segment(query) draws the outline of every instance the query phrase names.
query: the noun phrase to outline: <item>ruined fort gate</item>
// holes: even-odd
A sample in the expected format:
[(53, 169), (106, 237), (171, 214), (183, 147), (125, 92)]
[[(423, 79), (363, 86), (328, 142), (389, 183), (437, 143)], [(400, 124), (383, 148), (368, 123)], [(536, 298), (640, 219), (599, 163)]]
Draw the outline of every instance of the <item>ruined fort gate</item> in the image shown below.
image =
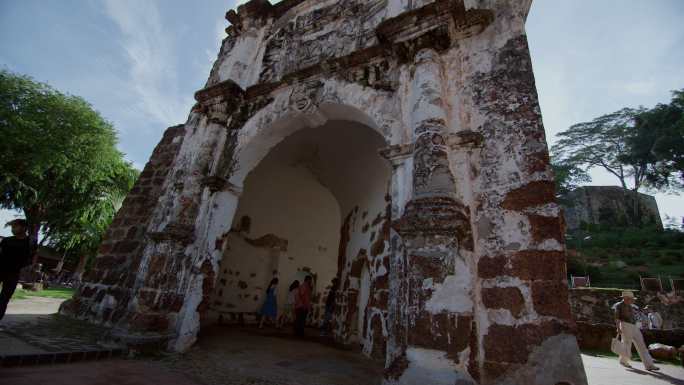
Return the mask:
[(61, 312), (112, 326), (115, 334), (130, 341), (162, 341), (168, 349), (181, 351), (194, 344), (201, 327), (213, 323), (252, 323), (271, 276), (280, 277), (279, 299), (282, 305), (289, 283), (310, 273), (316, 279), (315, 307), (310, 322), (318, 322), (329, 281), (336, 276), (341, 280), (334, 322), (334, 338), (342, 344), (360, 344), (365, 354), (386, 360), (386, 384), (586, 384), (568, 306), (563, 235), (524, 27), (531, 0), (403, 0), (281, 1), (253, 0), (226, 15), (231, 24), (205, 87), (194, 95), (197, 101), (185, 124), (168, 129), (107, 233), (94, 265), (73, 300), (64, 305)]

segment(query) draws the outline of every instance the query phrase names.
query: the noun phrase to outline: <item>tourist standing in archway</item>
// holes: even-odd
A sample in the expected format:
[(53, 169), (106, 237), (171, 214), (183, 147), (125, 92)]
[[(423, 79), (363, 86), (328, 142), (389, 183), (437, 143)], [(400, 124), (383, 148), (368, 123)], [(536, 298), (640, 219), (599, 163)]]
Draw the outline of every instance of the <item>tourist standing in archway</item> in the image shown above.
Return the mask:
[(324, 318), (321, 327), (321, 334), (322, 336), (326, 335), (329, 331), (331, 327), (331, 323), (335, 308), (336, 298), (338, 287), (339, 282), (338, 278), (333, 278), (330, 289), (328, 295), (326, 299), (325, 308)]
[(266, 298), (260, 312), (261, 318), (259, 328), (263, 328), (264, 321), (268, 318), (272, 324), (276, 325), (277, 315), (277, 306), (276, 291), (278, 282), (278, 278), (273, 278), (270, 283), (266, 291)]
[(304, 337), (306, 321), (311, 305), (312, 278), (309, 274), (305, 279), (303, 284), (298, 289), (295, 302), (295, 309), (296, 317), (294, 327), (295, 335), (302, 337)]
[(291, 322), (295, 322), (296, 316), (294, 307), (298, 290), (300, 284), (298, 280), (294, 280), (290, 286), (288, 292), (286, 299), (282, 312), (278, 318), (278, 328), (283, 327), (286, 323)]

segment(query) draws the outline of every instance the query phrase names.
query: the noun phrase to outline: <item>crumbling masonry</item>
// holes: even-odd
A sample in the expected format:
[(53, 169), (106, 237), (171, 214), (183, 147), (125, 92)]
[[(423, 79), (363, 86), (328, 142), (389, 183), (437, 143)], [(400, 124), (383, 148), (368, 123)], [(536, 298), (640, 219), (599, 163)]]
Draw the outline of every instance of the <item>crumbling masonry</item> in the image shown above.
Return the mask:
[(162, 341), (169, 350), (182, 351), (193, 345), (202, 326), (212, 323), (252, 322), (271, 276), (280, 277), (279, 300), (292, 280), (311, 273), (316, 279), (316, 308), (309, 322), (316, 323), (329, 281), (337, 275), (341, 282), (334, 323), (335, 339), (341, 343), (361, 343), (365, 354), (386, 359), (385, 384), (586, 384), (568, 304), (564, 241), (524, 27), (531, 0), (285, 0), (273, 5), (266, 0), (253, 0), (226, 14), (230, 25), (205, 88), (195, 93), (196, 102), (185, 124), (168, 129), (107, 233), (94, 266), (73, 299), (64, 305), (61, 312), (114, 327), (115, 334), (130, 341)]

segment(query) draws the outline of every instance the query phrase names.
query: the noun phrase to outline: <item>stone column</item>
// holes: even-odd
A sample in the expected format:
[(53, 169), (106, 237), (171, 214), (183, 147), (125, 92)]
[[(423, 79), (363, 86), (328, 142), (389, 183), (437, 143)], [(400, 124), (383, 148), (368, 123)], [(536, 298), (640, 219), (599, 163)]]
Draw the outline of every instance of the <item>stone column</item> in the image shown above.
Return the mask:
[(412, 384), (420, 382), (433, 384), (467, 384), (474, 383), (468, 369), (471, 353), (473, 322), (472, 277), (471, 264), (462, 256), (461, 249), (473, 249), (468, 208), (457, 200), (455, 179), (450, 168), (448, 149), (446, 141), (448, 120), (443, 89), (444, 81), (440, 56), (434, 50), (424, 49), (415, 54), (414, 73), (411, 86), (411, 124), (414, 134), (413, 153), (413, 197), (406, 205), (402, 216), (392, 224), (401, 238), (404, 266), (400, 292), (406, 294), (396, 302), (401, 309), (397, 330), (404, 330), (405, 339), (394, 343), (402, 343), (403, 354), (389, 363), (385, 383)]
[(152, 240), (146, 248), (134, 288), (135, 291), (173, 290), (181, 299), (170, 308), (163, 304), (153, 304), (169, 323), (165, 333), (169, 339), (168, 349), (182, 351), (194, 343), (200, 324), (200, 315), (207, 306), (212, 291), (221, 252), (215, 248), (216, 241), (230, 226), (234, 210), (237, 205), (237, 197), (229, 191), (224, 191), (225, 180), (219, 172), (227, 141), (227, 126), (232, 113), (239, 107), (242, 99), (242, 90), (232, 82), (226, 82), (201, 90), (195, 95), (198, 103), (194, 108), (186, 125), (186, 135), (171, 176), (166, 185), (166, 194), (160, 198), (147, 236)]

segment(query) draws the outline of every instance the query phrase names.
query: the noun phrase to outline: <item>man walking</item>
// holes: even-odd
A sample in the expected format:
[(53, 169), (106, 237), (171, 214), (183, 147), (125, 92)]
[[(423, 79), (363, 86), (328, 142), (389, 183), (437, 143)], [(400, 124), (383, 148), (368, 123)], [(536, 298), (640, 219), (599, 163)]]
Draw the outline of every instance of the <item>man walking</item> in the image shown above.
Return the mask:
[(4, 317), (7, 306), (15, 290), (18, 283), (21, 269), (31, 264), (33, 253), (33, 248), (27, 233), (28, 226), (26, 220), (22, 219), (17, 219), (7, 223), (10, 225), (13, 236), (4, 238), (0, 242), (0, 281), (2, 284), (2, 289), (0, 293), (0, 321)]
[(305, 329), (306, 321), (311, 305), (312, 277), (310, 276), (306, 276), (303, 284), (299, 286), (295, 301), (295, 310), (296, 318), (294, 324), (295, 335), (301, 337), (305, 337)]
[(641, 332), (639, 328), (635, 323), (635, 311), (636, 305), (634, 305), (635, 295), (630, 291), (623, 291), (622, 296), (623, 300), (614, 305), (614, 314), (617, 328), (621, 336), (621, 339), (626, 348), (625, 355), (621, 354), (619, 362), (623, 367), (631, 368), (629, 361), (631, 357), (631, 350), (632, 344), (634, 344), (641, 359), (644, 364), (646, 370), (651, 371), (656, 371), (660, 369), (655, 366), (652, 358), (647, 349)]

